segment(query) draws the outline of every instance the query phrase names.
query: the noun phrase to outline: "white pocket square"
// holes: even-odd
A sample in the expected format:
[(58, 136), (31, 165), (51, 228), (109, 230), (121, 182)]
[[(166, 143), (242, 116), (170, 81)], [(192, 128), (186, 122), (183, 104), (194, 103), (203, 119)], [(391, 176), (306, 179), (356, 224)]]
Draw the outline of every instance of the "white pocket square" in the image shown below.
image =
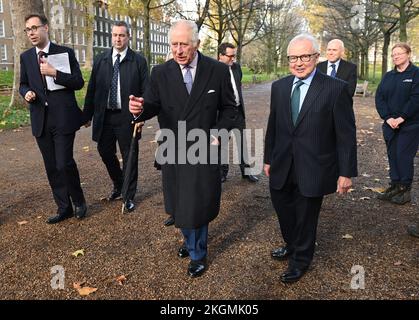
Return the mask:
[(208, 94), (213, 93), (215, 93), (215, 90), (211, 90), (213, 89), (210, 90), (207, 92)]

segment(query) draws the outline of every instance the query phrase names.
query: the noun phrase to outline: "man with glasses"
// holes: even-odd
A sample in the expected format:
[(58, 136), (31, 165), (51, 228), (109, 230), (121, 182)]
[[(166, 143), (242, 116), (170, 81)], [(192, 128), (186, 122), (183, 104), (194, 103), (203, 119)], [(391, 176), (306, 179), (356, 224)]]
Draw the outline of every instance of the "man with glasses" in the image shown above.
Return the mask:
[[(240, 168), (243, 180), (244, 178), (251, 182), (257, 182), (259, 179), (255, 176), (250, 174), (246, 174), (245, 168), (250, 166), (245, 162), (248, 158), (247, 153), (247, 146), (243, 132), (246, 127), (245, 116), (245, 112), (243, 100), (241, 84), (242, 72), (240, 65), (235, 62), (236, 54), (236, 47), (229, 43), (222, 43), (219, 47), (219, 53), (218, 60), (228, 65), (235, 97), (236, 105), (238, 109), (239, 113), (235, 122), (235, 125), (233, 129), (237, 129), (241, 135), (236, 137), (236, 141), (238, 144), (237, 148), (240, 153)], [(224, 182), (226, 181), (229, 169), (229, 164), (221, 164), (221, 181)], [(229, 144), (222, 144), (225, 145)]]
[(352, 97), (355, 93), (357, 81), (357, 66), (354, 64), (343, 59), (342, 59), (345, 50), (343, 41), (339, 39), (334, 39), (328, 42), (326, 52), (327, 60), (322, 62), (317, 65), (317, 69), (322, 72), (330, 76), (338, 78), (348, 82), (348, 92)]
[(288, 260), (288, 268), (281, 276), (281, 281), (285, 283), (298, 281), (305, 273), (310, 265), (315, 251), (316, 231), (323, 196), (335, 192), (342, 194), (346, 193), (352, 185), (351, 178), (357, 176), (356, 134), (354, 113), (352, 107), (352, 99), (348, 92), (346, 82), (325, 75), (315, 70), (319, 54), (318, 42), (311, 35), (302, 34), (291, 40), (287, 48), (289, 67), (291, 75), (273, 83), (271, 93), (271, 107), (265, 141), (264, 170), (269, 179), (272, 203), (276, 211), (285, 245), (271, 252), (272, 258), (279, 260)]
[[(80, 127), (82, 123), (82, 111), (78, 108), (75, 96), (75, 90), (82, 89), (84, 82), (80, 69), (73, 50), (50, 42), (48, 34), (48, 22), (45, 16), (32, 14), (25, 18), (26, 27), (24, 31), (27, 35), (33, 47), (21, 54), (20, 59), (21, 68), (19, 92), (30, 105), (32, 132), (35, 137), (43, 158), (50, 186), (56, 203), (58, 207), (57, 214), (46, 221), (51, 224), (59, 222), (73, 216), (79, 219), (85, 217), (87, 210), (84, 196), (80, 184), (80, 179), (78, 169), (73, 157), (73, 148), (75, 133)], [(67, 73), (56, 70), (48, 61), (47, 57), (58, 54), (67, 55), (71, 73)], [(59, 91), (49, 85), (47, 80), (52, 80), (55, 84), (63, 86)]]

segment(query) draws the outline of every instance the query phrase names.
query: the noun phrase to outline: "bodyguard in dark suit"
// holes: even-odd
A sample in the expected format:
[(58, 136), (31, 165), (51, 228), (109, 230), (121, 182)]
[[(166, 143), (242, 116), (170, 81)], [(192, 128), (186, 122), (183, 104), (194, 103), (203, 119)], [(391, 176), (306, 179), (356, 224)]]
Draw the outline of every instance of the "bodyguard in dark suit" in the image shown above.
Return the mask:
[[(128, 47), (129, 39), (129, 31), (126, 22), (116, 22), (112, 28), (112, 37), (113, 47), (96, 57), (86, 95), (83, 114), (88, 127), (93, 116), (93, 127), (92, 132), (93, 140), (98, 143), (98, 150), (113, 183), (113, 189), (108, 197), (110, 201), (120, 198), (123, 178), (128, 157), (133, 129), (132, 118), (128, 105), (130, 95), (142, 96), (148, 83), (148, 70), (146, 61), (141, 55), (136, 53)], [(124, 201), (127, 210), (131, 211), (135, 209), (134, 197), (137, 189), (138, 171), (138, 140), (135, 146), (133, 161), (134, 165), (132, 171), (127, 195)], [(123, 158), (123, 169), (122, 171), (116, 153), (116, 145), (117, 141)]]
[(327, 60), (322, 62), (317, 65), (317, 69), (326, 74), (330, 76), (338, 78), (348, 82), (348, 92), (352, 98), (356, 90), (357, 80), (357, 66), (350, 62), (343, 60), (342, 58), (344, 54), (344, 43), (339, 39), (333, 39), (328, 43), (326, 52)]
[[(174, 217), (176, 227), (181, 229), (185, 239), (185, 245), (178, 250), (178, 257), (191, 257), (187, 273), (192, 277), (200, 276), (206, 269), (208, 230), (208, 223), (216, 218), (219, 212), (221, 192), (220, 170), (216, 156), (215, 164), (199, 162), (193, 164), (188, 157), (184, 162), (177, 157), (196, 142), (184, 140), (178, 131), (184, 130), (186, 135), (198, 129), (206, 134), (205, 148), (212, 150), (218, 150), (219, 139), (210, 136), (210, 129), (231, 129), (237, 114), (228, 66), (203, 55), (197, 51), (199, 44), (197, 25), (192, 21), (181, 20), (174, 23), (169, 32), (169, 37), (173, 58), (165, 63), (154, 67), (151, 74), (150, 86), (143, 98), (130, 96), (130, 110), (135, 116), (144, 111), (137, 121), (143, 121), (158, 115), (160, 129), (172, 133), (175, 137), (173, 145), (176, 156), (174, 163), (161, 163), (164, 199), (166, 212)], [(181, 128), (177, 121), (182, 121), (186, 128)]]
[(295, 37), (289, 44), (287, 51), (291, 75), (273, 83), (271, 94), (271, 107), (265, 141), (264, 170), (269, 179), (272, 202), (277, 213), (285, 246), (272, 251), (272, 257), (279, 260), (289, 259), (288, 268), (281, 276), (282, 282), (293, 282), (299, 280), (307, 270), (312, 260), (315, 248), (316, 229), (323, 196), (337, 191), (341, 194), (346, 193), (352, 185), (351, 178), (357, 175), (356, 135), (354, 114), (352, 108), (352, 99), (348, 93), (347, 83), (323, 74), (315, 69), (319, 53), (318, 42), (308, 34)]
[[(75, 213), (76, 218), (83, 218), (86, 214), (87, 209), (84, 196), (80, 184), (80, 179), (78, 169), (73, 157), (73, 145), (76, 132), (82, 124), (82, 113), (76, 102), (74, 91), (82, 88), (84, 83), (79, 66), (72, 49), (51, 43), (48, 36), (48, 21), (44, 16), (32, 14), (25, 18), (25, 32), (34, 47), (22, 53), (20, 57), (21, 72), (19, 92), (30, 105), (32, 132), (35, 137), (43, 158), (48, 178), (53, 194), (54, 199), (58, 207), (57, 215), (49, 218), (47, 223), (56, 223), (70, 217)], [(65, 73), (57, 70), (47, 62), (47, 56), (66, 53), (68, 56), (71, 73)], [(54, 83), (66, 87), (52, 92), (46, 81), (46, 77), (53, 77)], [(76, 208), (73, 212), (72, 202)]]
[[(237, 129), (240, 133), (240, 137), (236, 137), (236, 142), (241, 144), (236, 147), (240, 152), (240, 169), (242, 174), (242, 178), (246, 179), (251, 182), (258, 182), (258, 177), (250, 174), (246, 175), (245, 171), (245, 167), (249, 167), (246, 161), (248, 159), (247, 154), (247, 147), (245, 137), (243, 131), (246, 127), (244, 103), (243, 101), (241, 81), (242, 79), (242, 71), (240, 65), (234, 62), (236, 55), (236, 50), (235, 46), (229, 43), (222, 43), (219, 47), (219, 53), (218, 60), (228, 65), (230, 73), (232, 85), (235, 96), (235, 101), (239, 112), (234, 125), (233, 129)], [(221, 181), (225, 183), (229, 170), (229, 164), (221, 164)]]

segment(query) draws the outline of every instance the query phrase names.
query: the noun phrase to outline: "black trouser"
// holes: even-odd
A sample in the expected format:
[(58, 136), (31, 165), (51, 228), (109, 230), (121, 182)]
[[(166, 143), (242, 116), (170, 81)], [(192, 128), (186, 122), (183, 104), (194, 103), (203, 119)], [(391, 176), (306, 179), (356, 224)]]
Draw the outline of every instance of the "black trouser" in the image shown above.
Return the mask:
[(47, 175), (54, 199), (58, 207), (58, 214), (63, 214), (73, 211), (71, 199), (75, 206), (79, 206), (85, 202), (85, 199), (80, 184), (80, 179), (78, 169), (73, 157), (73, 148), (75, 133), (67, 134), (62, 134), (58, 133), (54, 123), (54, 119), (48, 114), (48, 110), (46, 110), (44, 130), (41, 136), (36, 138), (37, 143), (41, 152), (46, 170)]
[[(102, 133), (97, 146), (99, 153), (106, 167), (115, 188), (121, 190), (123, 182), (123, 178), (125, 173), (125, 164), (127, 163), (132, 135), (133, 125), (124, 119), (121, 111), (106, 110)], [(136, 194), (138, 175), (138, 139), (134, 151), (132, 160), (134, 164), (133, 169), (130, 176), (130, 180), (127, 195), (125, 200), (132, 200)], [(123, 168), (122, 170), (118, 159), (116, 155), (116, 142), (118, 142), (119, 148), (122, 155), (123, 163)]]
[[(246, 127), (245, 119), (242, 114), (238, 113), (240, 114), (237, 117), (236, 124), (234, 128), (233, 129), (237, 129), (240, 133), (240, 137), (235, 136), (235, 140), (237, 144), (237, 149), (240, 150), (240, 164), (239, 164), (242, 175), (243, 177), (245, 174), (245, 170), (244, 172), (245, 167), (249, 167), (246, 160), (249, 160), (248, 157), (246, 139), (243, 131)], [(229, 164), (221, 164), (220, 169), (221, 167), (221, 174), (225, 176), (227, 176), (229, 169)], [(236, 132), (236, 130), (235, 131), (232, 132)]]
[(293, 268), (304, 268), (309, 266), (313, 258), (315, 248), (316, 234), (319, 214), (323, 197), (316, 197), (312, 198), (303, 196), (300, 192), (295, 177), (294, 166), (292, 166), (285, 186), (280, 190), (270, 189), (272, 202), (277, 214), (283, 238), (286, 244), (292, 252), (289, 261), (289, 267)]
[(390, 176), (392, 183), (396, 183), (408, 186), (412, 184), (414, 172), (414, 159), (418, 149), (419, 139), (419, 124), (415, 125), (411, 125), (394, 130), (390, 128), (385, 123), (384, 132), (384, 136), (386, 143), (390, 169)]

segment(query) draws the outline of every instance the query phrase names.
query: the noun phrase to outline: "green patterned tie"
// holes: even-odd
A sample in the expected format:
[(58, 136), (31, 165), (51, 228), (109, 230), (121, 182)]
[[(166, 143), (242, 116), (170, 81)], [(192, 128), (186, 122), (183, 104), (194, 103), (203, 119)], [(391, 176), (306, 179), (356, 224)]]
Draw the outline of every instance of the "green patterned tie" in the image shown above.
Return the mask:
[(298, 117), (300, 106), (300, 86), (304, 84), (305, 83), (301, 80), (300, 80), (295, 83), (295, 87), (292, 94), (291, 98), (291, 102), (292, 120), (294, 125), (295, 125)]

